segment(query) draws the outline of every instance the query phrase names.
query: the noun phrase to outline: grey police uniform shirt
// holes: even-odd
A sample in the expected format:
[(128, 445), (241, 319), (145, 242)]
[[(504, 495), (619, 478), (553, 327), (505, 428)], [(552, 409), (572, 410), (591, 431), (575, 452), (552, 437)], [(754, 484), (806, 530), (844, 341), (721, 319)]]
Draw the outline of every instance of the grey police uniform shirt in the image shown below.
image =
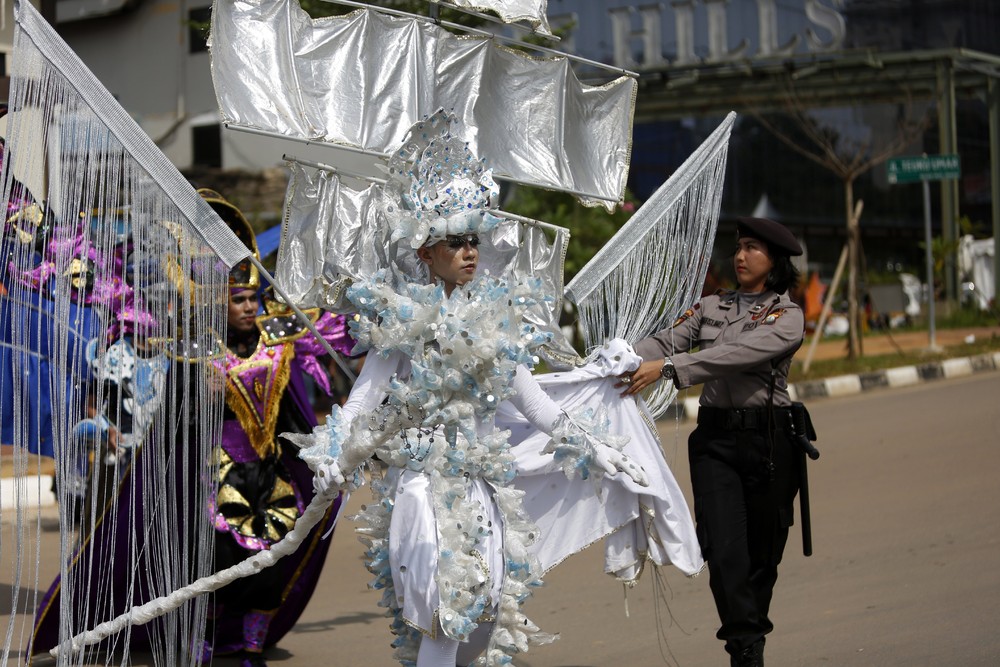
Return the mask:
[(774, 389), (774, 406), (790, 406), (787, 381), (792, 356), (804, 338), (804, 319), (801, 309), (784, 293), (764, 291), (749, 303), (741, 302), (739, 292), (721, 290), (714, 295), (706, 297), (679, 317), (673, 326), (639, 341), (634, 347), (645, 362), (670, 357), (676, 371), (675, 385), (681, 389), (704, 383), (699, 405), (721, 408), (758, 408), (767, 406), (772, 360), (779, 360)]

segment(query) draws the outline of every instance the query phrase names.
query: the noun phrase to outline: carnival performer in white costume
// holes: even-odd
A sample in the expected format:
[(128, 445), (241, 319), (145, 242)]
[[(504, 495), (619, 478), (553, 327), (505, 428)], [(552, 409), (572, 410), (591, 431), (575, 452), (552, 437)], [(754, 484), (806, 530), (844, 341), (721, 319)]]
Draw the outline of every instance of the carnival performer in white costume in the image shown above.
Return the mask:
[[(539, 583), (540, 567), (530, 547), (540, 536), (521, 506), (522, 492), (511, 487), (516, 467), (507, 436), (493, 423), (500, 402), (509, 401), (534, 428), (551, 436), (546, 448), (570, 476), (594, 479), (623, 472), (640, 485), (648, 484), (643, 469), (620, 451), (627, 438), (611, 436), (599, 413), (586, 410), (569, 416), (545, 394), (529, 372), (537, 359), (532, 351), (549, 339), (522, 320), (526, 309), (545, 296), (532, 281), (514, 284), (490, 275), (477, 276), (479, 236), (498, 224), (490, 212), (498, 190), (483, 162), (474, 158), (464, 143), (450, 133), (452, 118), (441, 111), (411, 129), (404, 146), (390, 161), (390, 177), (381, 213), (396, 240), (419, 260), (408, 276), (396, 265), (352, 286), (347, 295), (361, 317), (351, 328), (360, 348), (369, 348), (367, 361), (344, 408), (333, 410), (325, 425), (298, 441), (310, 446), (300, 454), (317, 469), (316, 486), (323, 494), (360, 485), (359, 466), (373, 456), (389, 467), (386, 477), (371, 483), (379, 499), (354, 518), (364, 523), (369, 571), (376, 575), (373, 587), (385, 590), (381, 604), (395, 613), (396, 659), (419, 667), (467, 665), (485, 650), (477, 665), (504, 665), (530, 645), (552, 641), (521, 613), (521, 604)], [(421, 266), (426, 277), (416, 278)]]

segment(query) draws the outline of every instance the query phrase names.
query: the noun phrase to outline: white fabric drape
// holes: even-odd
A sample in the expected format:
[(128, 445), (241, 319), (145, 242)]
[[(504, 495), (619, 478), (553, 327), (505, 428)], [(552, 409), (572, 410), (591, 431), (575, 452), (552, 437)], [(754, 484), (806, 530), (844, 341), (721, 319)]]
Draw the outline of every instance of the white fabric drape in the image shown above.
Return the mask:
[(637, 579), (647, 561), (660, 565), (673, 565), (686, 575), (698, 574), (704, 565), (688, 505), (663, 455), (650, 415), (641, 400), (623, 399), (613, 386), (620, 374), (637, 367), (640, 359), (623, 340), (613, 340), (602, 347), (594, 362), (568, 372), (534, 376), (541, 388), (565, 411), (587, 408), (607, 410), (612, 434), (631, 436), (623, 451), (645, 469), (650, 485), (642, 488), (623, 475), (603, 478), (600, 497), (592, 482), (578, 478), (568, 481), (550, 455), (541, 453), (549, 437), (535, 429), (506, 404), (501, 404), (496, 418), (497, 427), (510, 429), (518, 471), (513, 486), (525, 492), (523, 501), (526, 512), (537, 525), (541, 538), (534, 548), (544, 571), (550, 570), (565, 559), (604, 538), (605, 542), (605, 571), (625, 581)]

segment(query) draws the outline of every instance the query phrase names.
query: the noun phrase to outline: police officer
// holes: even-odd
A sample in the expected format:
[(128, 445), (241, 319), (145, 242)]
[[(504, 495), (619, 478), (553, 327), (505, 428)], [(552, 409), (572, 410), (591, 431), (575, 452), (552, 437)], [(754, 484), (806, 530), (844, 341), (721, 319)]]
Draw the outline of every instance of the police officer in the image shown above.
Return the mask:
[(703, 299), (679, 317), (671, 327), (638, 342), (634, 348), (644, 361), (635, 372), (620, 377), (625, 395), (635, 394), (656, 381), (671, 381), (680, 389), (703, 383), (696, 428), (689, 438), (689, 454), (698, 538), (710, 572), (710, 584), (722, 624), (716, 636), (725, 642), (733, 667), (762, 667), (765, 636), (774, 628), (767, 615), (779, 564), (793, 518), (792, 504), (798, 488), (797, 459), (791, 437), (792, 416), (786, 382), (793, 353), (802, 345), (804, 320), (801, 310), (787, 295), (800, 276), (788, 258), (802, 254), (800, 245), (786, 227), (766, 218), (739, 218), (738, 239), (733, 262), (739, 290), (723, 290)]

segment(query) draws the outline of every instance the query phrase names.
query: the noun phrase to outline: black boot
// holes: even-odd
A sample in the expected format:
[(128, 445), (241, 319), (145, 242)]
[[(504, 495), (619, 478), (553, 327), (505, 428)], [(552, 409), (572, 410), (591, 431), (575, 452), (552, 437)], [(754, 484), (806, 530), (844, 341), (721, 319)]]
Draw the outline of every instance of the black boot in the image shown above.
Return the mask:
[(765, 641), (762, 637), (749, 646), (740, 650), (731, 653), (731, 667), (764, 667), (763, 653)]
[(240, 667), (267, 667), (267, 664), (261, 653), (245, 651), (242, 654), (242, 658), (240, 663)]

